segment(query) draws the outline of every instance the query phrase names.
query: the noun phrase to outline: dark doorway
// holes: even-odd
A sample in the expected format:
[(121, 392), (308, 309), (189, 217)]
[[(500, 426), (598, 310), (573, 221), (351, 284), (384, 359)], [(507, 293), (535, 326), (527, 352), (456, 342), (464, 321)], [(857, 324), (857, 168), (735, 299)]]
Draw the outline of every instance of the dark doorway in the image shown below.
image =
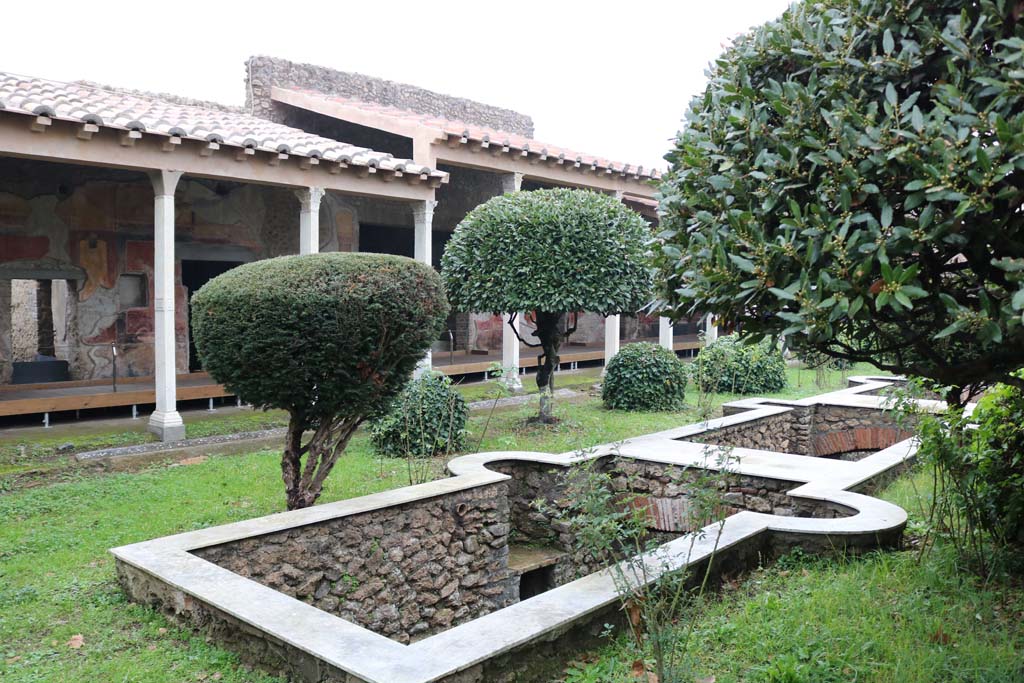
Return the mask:
[(554, 588), (554, 566), (545, 566), (523, 573), (520, 578), (520, 587), (519, 592), (521, 601), (535, 596)]
[[(189, 322), (192, 318), (191, 303), (192, 294), (213, 278), (242, 264), (242, 262), (230, 261), (195, 260), (181, 260), (181, 273), (182, 283), (185, 288), (189, 309)], [(200, 372), (202, 368), (194, 342), (193, 336), (190, 329), (189, 340), (189, 372)]]

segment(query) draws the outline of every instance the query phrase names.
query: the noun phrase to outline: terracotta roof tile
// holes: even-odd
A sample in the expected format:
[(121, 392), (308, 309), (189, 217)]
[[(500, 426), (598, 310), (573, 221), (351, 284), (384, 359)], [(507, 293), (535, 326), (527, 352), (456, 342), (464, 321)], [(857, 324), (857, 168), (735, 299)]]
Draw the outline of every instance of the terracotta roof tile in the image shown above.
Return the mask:
[(318, 136), (264, 119), (229, 110), (183, 104), (158, 96), (147, 96), (108, 89), (80, 83), (67, 83), (0, 72), (0, 110), (79, 123), (92, 123), (103, 127), (211, 142), (231, 146), (341, 162), (356, 166), (368, 166), (435, 178), (444, 178), (448, 174), (405, 159), (396, 159), (392, 155)]

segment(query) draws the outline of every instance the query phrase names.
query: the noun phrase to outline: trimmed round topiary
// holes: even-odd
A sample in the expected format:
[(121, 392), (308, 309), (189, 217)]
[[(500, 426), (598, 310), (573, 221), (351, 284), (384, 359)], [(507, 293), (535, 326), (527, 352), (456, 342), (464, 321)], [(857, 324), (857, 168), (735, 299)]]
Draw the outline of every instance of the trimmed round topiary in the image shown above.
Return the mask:
[(693, 380), (702, 390), (713, 393), (736, 393), (740, 394), (773, 393), (780, 391), (787, 386), (785, 363), (781, 353), (773, 342), (766, 340), (753, 344), (744, 344), (735, 334), (720, 338), (700, 351), (690, 368)]
[[(290, 509), (311, 505), (319, 495), (324, 480), (356, 428), (370, 415), (378, 414), (408, 381), (414, 368), (443, 328), (449, 309), (439, 275), (430, 266), (399, 256), (351, 253), (326, 253), (300, 256), (287, 256), (246, 264), (218, 276), (201, 288), (192, 298), (192, 324), (194, 339), (204, 368), (229, 390), (257, 407), (287, 409), (290, 419), (282, 465)], [(314, 435), (304, 444), (302, 435), (311, 430)]]
[(442, 257), (442, 271), (450, 301), (458, 310), (507, 314), (533, 313), (536, 325), (530, 345), (541, 348), (536, 379), (541, 394), (539, 419), (550, 422), (553, 390), (560, 346), (576, 327), (565, 320), (569, 314), (584, 311), (604, 314), (635, 313), (652, 300), (653, 280), (646, 252), (653, 233), (641, 216), (613, 197), (595, 192), (570, 189), (550, 189), (508, 194), (492, 199), (472, 210), (457, 227)]
[(683, 408), (687, 378), (686, 365), (671, 351), (653, 343), (641, 342), (626, 345), (609, 361), (602, 387), (602, 399), (606, 407), (613, 409), (628, 410), (661, 411), (679, 410)]
[(465, 449), (465, 427), (468, 415), (468, 408), (461, 394), (454, 388), (450, 379), (441, 373), (430, 373), (409, 383), (390, 404), (388, 412), (374, 422), (371, 429), (371, 441), (376, 450), (382, 455), (394, 457), (406, 456), (421, 457), (431, 457), (458, 452)]

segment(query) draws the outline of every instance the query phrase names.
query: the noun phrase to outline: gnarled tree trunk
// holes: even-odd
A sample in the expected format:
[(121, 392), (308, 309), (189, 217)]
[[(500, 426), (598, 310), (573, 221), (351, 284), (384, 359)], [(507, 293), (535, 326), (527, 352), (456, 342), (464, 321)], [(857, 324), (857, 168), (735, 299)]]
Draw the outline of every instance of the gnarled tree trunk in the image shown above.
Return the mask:
[(302, 444), (302, 438), (308, 422), (303, 414), (291, 412), (281, 464), (283, 480), (286, 488), (287, 510), (294, 510), (308, 507), (314, 504), (321, 494), (324, 482), (354, 433), (363, 420), (355, 417), (343, 418), (339, 417), (323, 421), (316, 429), (306, 444)]

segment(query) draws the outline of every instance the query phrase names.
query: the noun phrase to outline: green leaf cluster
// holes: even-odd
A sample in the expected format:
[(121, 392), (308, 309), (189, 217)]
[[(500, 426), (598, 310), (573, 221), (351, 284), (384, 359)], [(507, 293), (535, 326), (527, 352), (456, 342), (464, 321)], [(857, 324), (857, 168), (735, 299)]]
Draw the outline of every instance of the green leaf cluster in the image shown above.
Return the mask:
[(433, 268), (404, 257), (353, 253), (327, 253), (301, 256), (287, 256), (245, 264), (214, 278), (192, 296), (192, 323), (194, 339), (204, 368), (231, 391), (257, 407), (287, 409), (304, 429), (312, 429), (338, 415), (365, 417), (380, 411), (407, 382), (414, 368), (440, 333), (449, 310), (440, 278)]
[(784, 389), (787, 385), (785, 361), (775, 343), (767, 339), (753, 344), (743, 343), (737, 335), (722, 336), (701, 350), (689, 368), (695, 384), (703, 391), (711, 393), (733, 393), (744, 394), (775, 393)]
[(655, 411), (674, 411), (683, 409), (685, 402), (685, 389), (688, 378), (686, 366), (673, 352), (656, 344), (645, 342), (626, 344), (608, 363), (602, 386), (602, 401), (609, 409)]
[(1014, 386), (999, 385), (980, 401), (973, 416), (977, 424), (976, 434), (979, 441), (979, 448), (965, 454), (969, 461), (963, 476), (977, 477), (980, 482), (979, 516), (985, 529), (995, 537), (1024, 550), (1024, 391)]
[(611, 196), (583, 190), (555, 189), (507, 194), (490, 200), (471, 211), (457, 227), (442, 256), (442, 272), (449, 298), (455, 309), (480, 312), (544, 311), (554, 313), (585, 311), (605, 314), (634, 313), (649, 303), (653, 293), (653, 279), (647, 256), (652, 231), (639, 215)]
[(685, 126), (667, 157), (671, 165), (661, 188), (663, 219), (655, 251), (663, 297), (679, 316), (705, 311), (755, 337), (788, 335), (791, 348), (805, 346), (852, 361), (874, 361), (886, 369), (923, 376), (951, 386), (1005, 380), (1024, 363), (1024, 30), (1019, 3), (1003, 0), (922, 0), (916, 1), (824, 0), (797, 3), (780, 18), (741, 37), (712, 65), (706, 90), (691, 102)]
[(374, 421), (371, 427), (371, 441), (378, 454), (393, 457), (430, 457), (446, 455), (465, 450), (465, 429), (469, 411), (464, 398), (453, 386), (451, 380), (443, 374), (434, 372), (425, 375), (409, 383), (391, 402), (386, 413)]

